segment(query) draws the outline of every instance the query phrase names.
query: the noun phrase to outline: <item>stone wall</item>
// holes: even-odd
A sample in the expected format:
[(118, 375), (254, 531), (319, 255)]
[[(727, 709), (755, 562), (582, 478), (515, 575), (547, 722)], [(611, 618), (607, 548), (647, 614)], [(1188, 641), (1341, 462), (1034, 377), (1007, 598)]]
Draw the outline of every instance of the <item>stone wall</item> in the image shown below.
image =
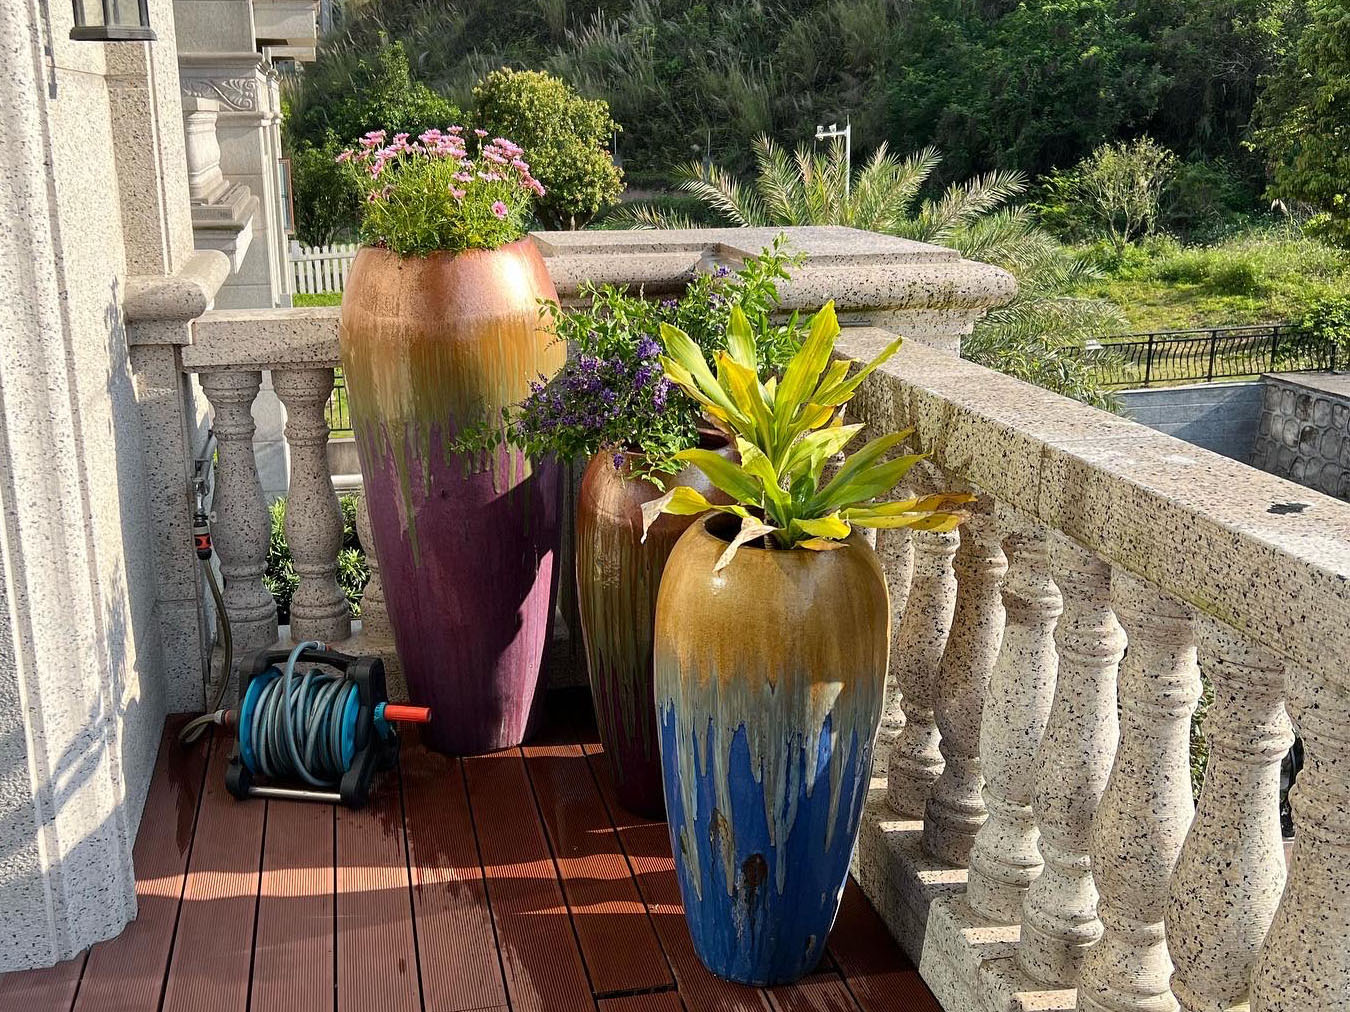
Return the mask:
[(157, 42), (109, 44), (71, 40), (72, 5), (0, 4), (0, 230), (0, 298), (7, 310), (0, 332), (0, 678), (0, 940), (0, 971), (50, 964), (117, 932), (137, 911), (130, 853), (172, 693), (166, 675), (166, 642), (186, 643), (188, 668), (200, 684), (198, 588), (190, 570), (179, 601), (167, 602), (161, 534), (185, 513), (187, 420), (194, 400), (184, 389), (174, 341), (187, 331), (180, 315), (204, 310), (204, 288), (181, 279), (201, 264), (193, 249), (170, 1), (150, 0)]
[(1322, 492), (1350, 500), (1350, 375), (1281, 374), (1266, 376), (1262, 407), (1251, 458), (1252, 465)]
[(1262, 382), (1254, 382), (1203, 384), (1122, 391), (1119, 396), (1125, 415), (1142, 424), (1246, 464), (1251, 455), (1262, 405)]

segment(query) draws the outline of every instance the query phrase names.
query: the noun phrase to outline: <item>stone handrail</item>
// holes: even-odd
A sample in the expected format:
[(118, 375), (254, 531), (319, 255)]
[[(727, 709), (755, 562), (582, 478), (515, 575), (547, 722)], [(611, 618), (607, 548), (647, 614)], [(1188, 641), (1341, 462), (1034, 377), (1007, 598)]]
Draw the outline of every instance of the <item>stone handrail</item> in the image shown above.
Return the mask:
[[(855, 870), (946, 1009), (1227, 1010), (1330, 1012), (1350, 996), (1350, 962), (1344, 942), (1350, 915), (1350, 671), (1350, 505), (911, 341), (865, 384), (852, 407), (873, 432), (911, 427), (943, 483), (977, 491), (977, 511), (958, 536), (914, 533), (908, 555), (892, 546), (884, 563), (913, 573), (892, 659), (906, 723), (892, 742), (869, 805)], [(1280, 762), (1293, 739), (1285, 707), (1300, 727), (1308, 763), (1291, 795), (1297, 839), (1287, 873), (1279, 823)], [(1215, 693), (1204, 723), (1210, 757), (1198, 809), (1191, 807), (1189, 727), (1204, 675)], [(887, 329), (846, 330), (839, 352), (867, 360), (894, 337)]]
[[(1012, 294), (1008, 276), (940, 249), (843, 229), (789, 230), (808, 258), (781, 292), (787, 305), (810, 310), (832, 295), (848, 322), (840, 353), (870, 359), (897, 331), (916, 338), (863, 385), (853, 410), (873, 434), (911, 426), (932, 467), (921, 481), (976, 491), (975, 518), (957, 534), (882, 532), (878, 543), (895, 606), (890, 693), (854, 872), (947, 1009), (1252, 1010), (1313, 1012), (1341, 1008), (1350, 984), (1346, 955), (1350, 856), (1350, 505), (962, 360), (949, 351), (983, 310)], [(335, 583), (338, 518), (323, 448), (323, 412), (337, 359), (337, 309), (207, 312), (181, 355), (215, 408), (220, 470), (216, 528), (229, 612), (245, 645), (270, 643), (278, 633), (260, 578), (266, 558), (266, 510), (252, 455), (251, 406), (266, 368), (288, 413), (292, 460), (288, 533), (301, 582), (292, 606), (292, 636), (341, 640), (351, 628)], [(736, 261), (772, 242), (775, 230), (536, 234), (565, 303), (583, 280), (640, 286), (651, 296), (678, 291), (693, 272)], [(1293, 736), (1286, 704), (1303, 737), (1308, 763), (1292, 796), (1298, 840), (1287, 875), (1279, 822), (1280, 763)], [(1191, 801), (1189, 727), (1204, 678), (1214, 691), (1204, 723), (1210, 757), (1198, 808)], [(377, 581), (368, 588), (363, 624), (383, 626)]]

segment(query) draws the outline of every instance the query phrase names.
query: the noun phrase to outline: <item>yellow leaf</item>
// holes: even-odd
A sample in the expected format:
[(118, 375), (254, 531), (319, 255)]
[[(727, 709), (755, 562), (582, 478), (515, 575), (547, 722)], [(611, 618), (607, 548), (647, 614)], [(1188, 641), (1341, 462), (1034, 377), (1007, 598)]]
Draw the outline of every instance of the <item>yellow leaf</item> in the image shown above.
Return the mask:
[(847, 547), (847, 545), (843, 542), (818, 538), (812, 538), (798, 542), (795, 547), (803, 548), (814, 551), (831, 551)]
[(771, 534), (778, 529), (751, 516), (747, 516), (742, 519), (740, 530), (714, 565), (714, 572), (720, 571), (730, 564), (739, 548), (745, 543), (759, 537)]

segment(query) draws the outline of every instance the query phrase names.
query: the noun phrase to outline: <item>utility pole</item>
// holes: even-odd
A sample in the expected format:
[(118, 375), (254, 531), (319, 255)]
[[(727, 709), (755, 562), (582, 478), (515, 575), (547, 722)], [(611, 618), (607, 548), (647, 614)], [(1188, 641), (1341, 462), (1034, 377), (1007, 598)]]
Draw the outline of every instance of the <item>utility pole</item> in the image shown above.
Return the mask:
[(818, 124), (815, 137), (817, 141), (829, 139), (836, 139), (841, 137), (844, 139), (846, 156), (846, 195), (850, 194), (851, 190), (851, 120), (846, 120), (845, 128), (839, 129), (836, 123), (831, 123), (828, 128)]

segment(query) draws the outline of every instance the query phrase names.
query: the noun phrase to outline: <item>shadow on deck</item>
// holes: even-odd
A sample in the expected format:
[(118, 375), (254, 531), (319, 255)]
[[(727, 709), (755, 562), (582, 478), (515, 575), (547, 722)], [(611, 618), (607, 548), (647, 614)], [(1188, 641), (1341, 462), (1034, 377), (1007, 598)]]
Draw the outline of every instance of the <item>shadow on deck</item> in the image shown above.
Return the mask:
[(665, 824), (633, 817), (617, 806), (584, 695), (566, 691), (549, 698), (549, 723), (526, 747), (462, 760), (445, 758), (406, 740), (399, 771), (378, 784), (372, 805), (359, 813), (324, 805), (271, 801), (237, 802), (224, 791), (223, 774), (229, 743), (220, 739), (183, 751), (166, 730), (135, 849), (140, 915), (121, 935), (51, 969), (0, 976), (0, 1008), (35, 1012), (176, 1010), (483, 1012), (512, 1009), (553, 1012), (941, 1012), (861, 891), (850, 881), (822, 966), (797, 985), (761, 990), (721, 982), (699, 965), (686, 929)]

